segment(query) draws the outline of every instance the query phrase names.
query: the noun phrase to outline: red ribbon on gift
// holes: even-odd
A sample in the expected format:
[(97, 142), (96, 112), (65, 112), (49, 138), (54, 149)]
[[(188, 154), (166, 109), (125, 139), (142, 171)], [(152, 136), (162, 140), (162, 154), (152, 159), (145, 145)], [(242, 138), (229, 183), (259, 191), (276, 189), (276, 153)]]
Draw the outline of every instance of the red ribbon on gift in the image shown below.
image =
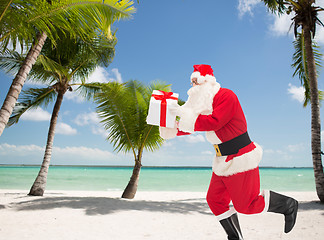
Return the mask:
[(162, 95), (152, 94), (152, 98), (153, 97), (157, 100), (161, 100), (161, 105), (160, 122), (160, 126), (165, 127), (166, 127), (166, 116), (167, 104), (166, 100), (169, 99), (177, 100), (179, 98), (172, 96), (173, 92), (166, 92), (159, 90), (158, 91), (163, 94)]

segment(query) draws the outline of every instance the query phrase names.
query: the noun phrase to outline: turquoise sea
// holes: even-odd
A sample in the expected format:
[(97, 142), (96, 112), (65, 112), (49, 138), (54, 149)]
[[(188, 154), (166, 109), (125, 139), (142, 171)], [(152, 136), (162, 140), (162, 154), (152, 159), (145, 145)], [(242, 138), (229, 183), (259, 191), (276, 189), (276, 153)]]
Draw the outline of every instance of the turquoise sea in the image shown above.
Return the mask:
[[(75, 166), (50, 166), (46, 190), (75, 190), (98, 191), (118, 190), (122, 191), (126, 186), (132, 173), (132, 167), (107, 167)], [(143, 167), (140, 174), (140, 179), (138, 189), (144, 191), (207, 191), (212, 172), (211, 168), (167, 167)], [(313, 168), (260, 168), (261, 189), (269, 189), (279, 191), (315, 191), (315, 185), (313, 172)], [(39, 166), (0, 166), (0, 189), (16, 189), (29, 190), (39, 171)]]

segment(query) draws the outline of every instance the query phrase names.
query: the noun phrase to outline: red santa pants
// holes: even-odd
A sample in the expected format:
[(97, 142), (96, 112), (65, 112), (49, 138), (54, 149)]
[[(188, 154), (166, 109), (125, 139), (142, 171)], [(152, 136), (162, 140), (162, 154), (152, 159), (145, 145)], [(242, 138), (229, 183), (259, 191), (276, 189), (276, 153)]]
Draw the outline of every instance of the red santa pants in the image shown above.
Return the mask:
[(229, 176), (219, 176), (214, 173), (213, 172), (212, 176), (206, 199), (209, 206), (212, 212), (221, 220), (228, 217), (233, 214), (233, 211), (229, 206), (231, 200), (235, 210), (240, 213), (247, 214), (253, 214), (262, 212), (265, 208), (265, 201), (264, 197), (260, 193), (260, 184), (259, 169), (255, 168), (246, 172), (244, 172)]

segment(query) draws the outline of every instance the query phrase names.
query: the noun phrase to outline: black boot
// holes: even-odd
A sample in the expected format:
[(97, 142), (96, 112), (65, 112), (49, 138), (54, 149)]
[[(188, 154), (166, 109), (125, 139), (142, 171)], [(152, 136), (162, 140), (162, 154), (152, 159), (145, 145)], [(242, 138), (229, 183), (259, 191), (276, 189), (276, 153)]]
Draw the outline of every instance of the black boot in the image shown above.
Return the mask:
[(285, 227), (284, 232), (287, 233), (291, 231), (295, 224), (297, 215), (298, 207), (298, 203), (295, 199), (270, 191), (270, 196), (268, 212), (271, 212), (284, 214), (285, 218)]
[(227, 218), (219, 221), (226, 232), (228, 236), (228, 240), (239, 240), (243, 239), (243, 238), (239, 224), (237, 213), (234, 214)]

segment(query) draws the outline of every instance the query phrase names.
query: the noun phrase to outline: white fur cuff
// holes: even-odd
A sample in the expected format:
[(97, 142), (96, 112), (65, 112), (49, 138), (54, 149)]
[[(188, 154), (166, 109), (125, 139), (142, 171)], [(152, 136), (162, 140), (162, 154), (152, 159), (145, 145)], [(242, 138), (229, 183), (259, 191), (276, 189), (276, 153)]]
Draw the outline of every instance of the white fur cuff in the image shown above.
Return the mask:
[(235, 157), (231, 160), (227, 162), (226, 161), (227, 156), (223, 156), (219, 157), (215, 156), (214, 158), (213, 167), (213, 172), (217, 175), (222, 176), (226, 176), (235, 175), (233, 174), (244, 172), (257, 168), (262, 158), (262, 153), (263, 153), (262, 149), (259, 145), (254, 142), (256, 148), (249, 152), (237, 157)]
[(235, 207), (230, 207), (230, 209), (224, 213), (221, 214), (216, 216), (217, 220), (220, 221), (224, 219), (226, 219), (230, 217), (234, 214), (238, 212), (233, 208)]
[(190, 133), (194, 133), (194, 129), (195, 123), (199, 115), (200, 114), (195, 113), (192, 109), (184, 107), (180, 107), (180, 113), (179, 130), (185, 132)]
[(171, 139), (176, 137), (177, 136), (177, 132), (178, 132), (177, 128), (173, 128), (159, 127), (160, 136), (164, 139)]
[(263, 211), (263, 212), (267, 212), (269, 208), (270, 198), (270, 191), (268, 190), (263, 190), (262, 195), (264, 197), (265, 203), (265, 207)]

